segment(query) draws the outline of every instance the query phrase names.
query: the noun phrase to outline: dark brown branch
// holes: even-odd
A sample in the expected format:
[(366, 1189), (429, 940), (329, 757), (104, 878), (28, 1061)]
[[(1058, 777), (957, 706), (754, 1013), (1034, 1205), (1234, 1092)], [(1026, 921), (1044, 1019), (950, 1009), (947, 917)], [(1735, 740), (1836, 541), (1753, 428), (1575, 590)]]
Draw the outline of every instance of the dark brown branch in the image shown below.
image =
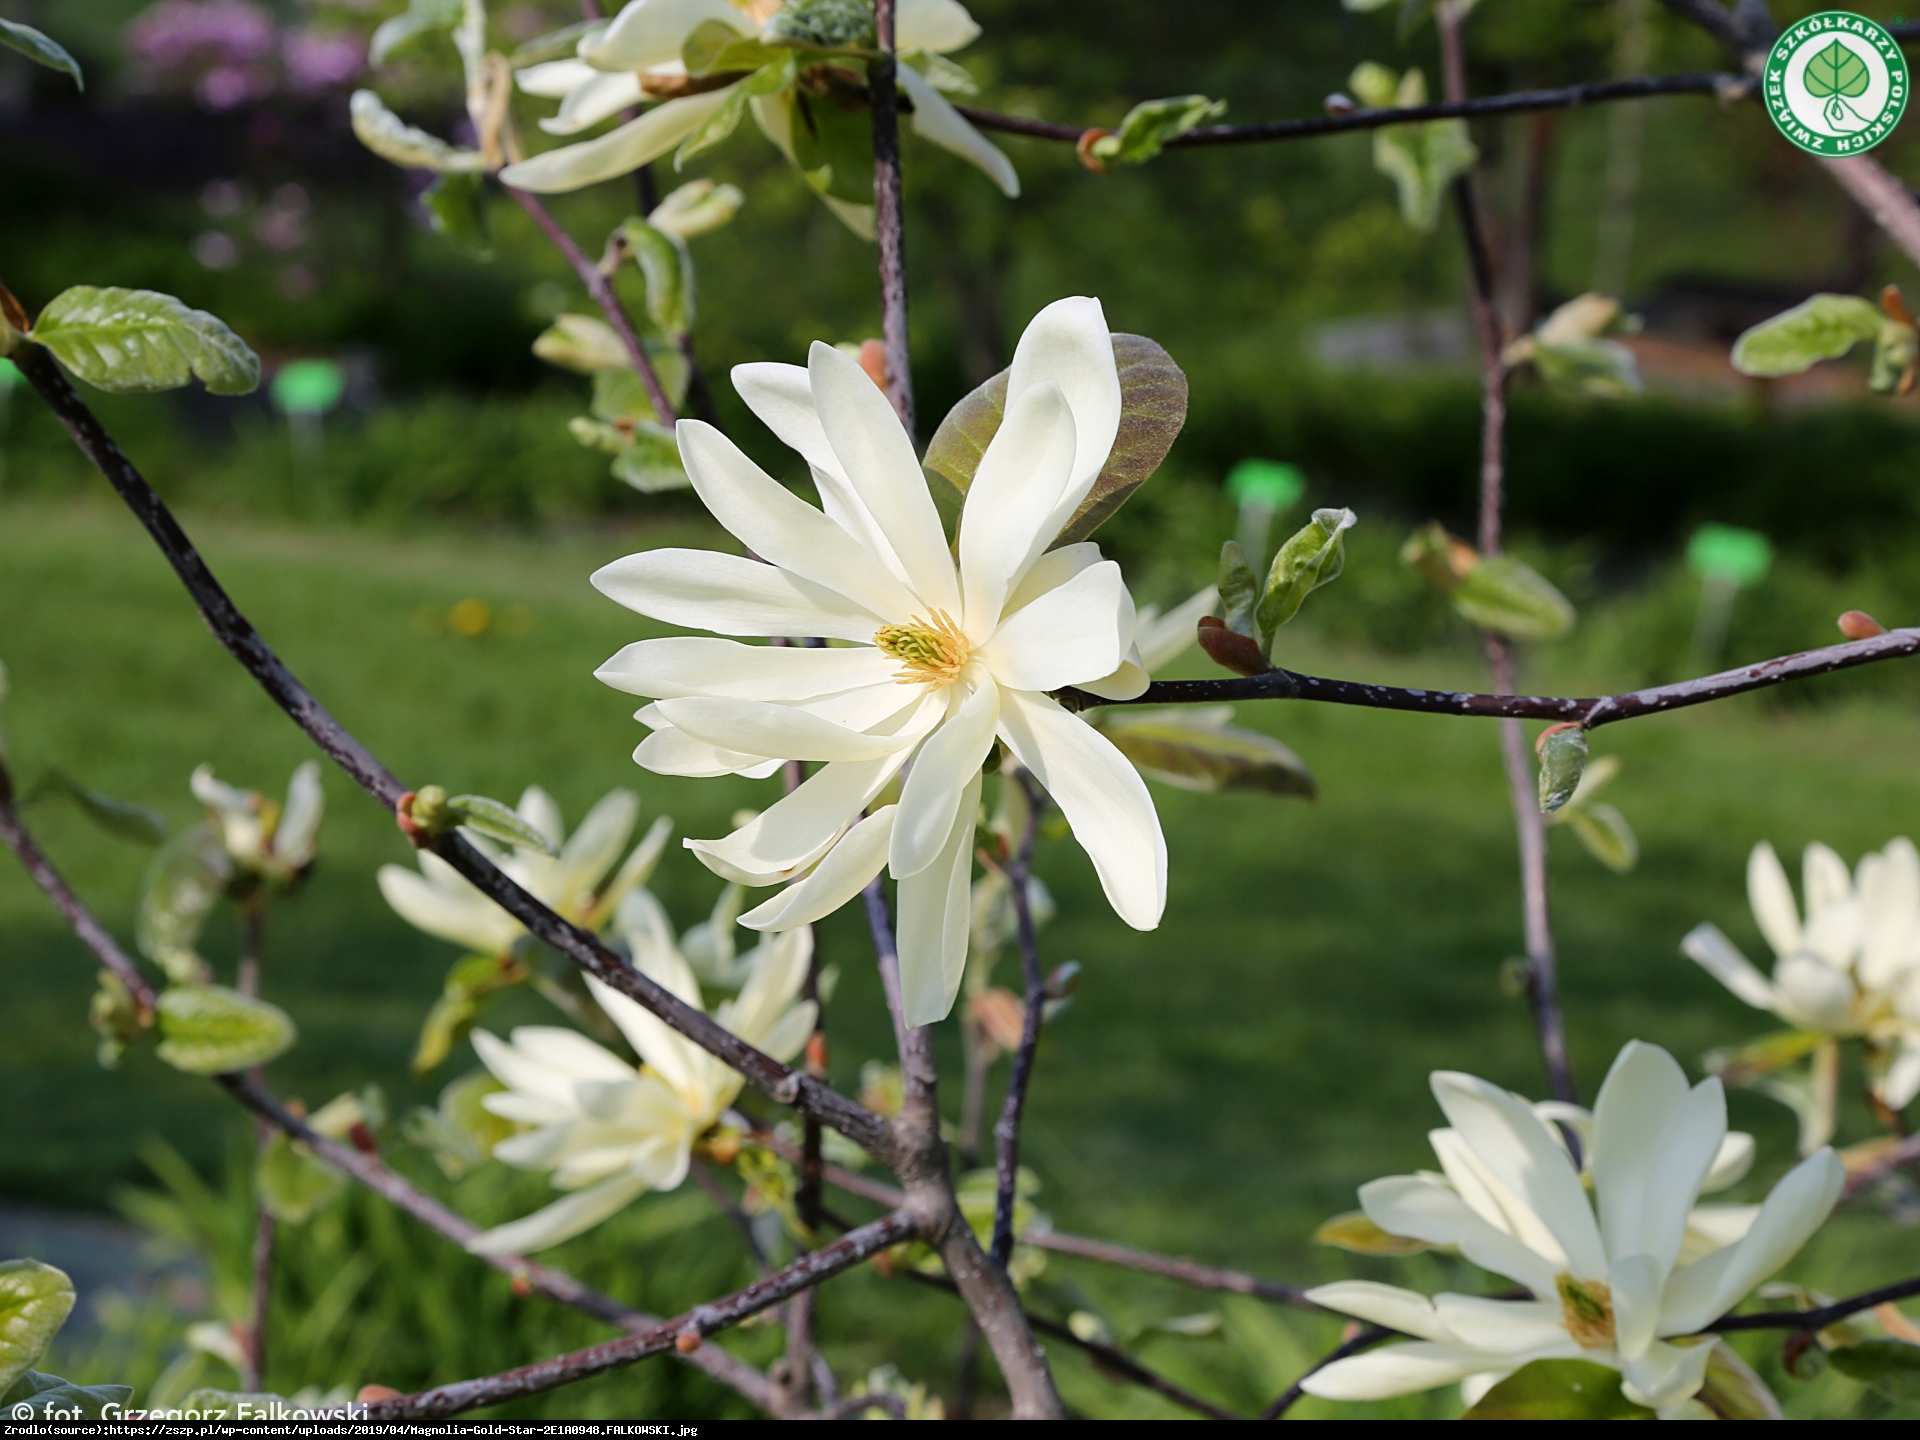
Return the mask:
[[(1694, 73), (1678, 75), (1635, 77), (1411, 107), (1356, 109), (1340, 114), (1244, 124), (1199, 127), (1167, 142), (1167, 149), (1285, 141), (1450, 118), (1468, 119), (1574, 108), (1594, 103), (1631, 100), (1664, 95), (1695, 94), (1728, 97), (1746, 94), (1754, 84), (1749, 76), (1721, 73)], [(966, 107), (957, 107), (976, 127), (1076, 145), (1091, 127), (1060, 124)]]
[(1301, 1398), (1305, 1379), (1338, 1360), (1346, 1358), (1398, 1333), (1380, 1326), (1369, 1326), (1325, 1356), (1283, 1392), (1258, 1418), (1262, 1420), (1279, 1420)]
[(1813, 1310), (1764, 1312), (1724, 1317), (1703, 1329), (1703, 1333), (1726, 1333), (1752, 1330), (1785, 1329), (1804, 1333), (1819, 1330), (1863, 1311), (1920, 1294), (1920, 1277), (1899, 1282)]
[[(391, 810), (407, 788), (331, 715), (291, 673), (227, 595), (164, 503), (106, 432), (50, 356), (40, 346), (23, 345), (12, 358), (79, 447), (117, 490), (172, 564), (214, 636), (315, 743), (372, 796)], [(885, 1161), (893, 1156), (893, 1138), (885, 1122), (854, 1102), (757, 1050), (637, 971), (590, 932), (561, 918), (513, 881), (455, 831), (434, 843), (438, 854), (528, 930), (597, 978), (632, 998), (781, 1103), (817, 1117)]]
[(893, 59), (895, 0), (875, 0), (875, 17), (879, 46), (885, 57), (869, 66), (874, 158), (875, 218), (879, 257), (886, 390), (909, 438), (916, 434), (907, 313), (907, 284), (904, 255), (904, 223), (896, 73)]
[(20, 820), (11, 803), (11, 783), (4, 766), (0, 764), (0, 838), (17, 857), (28, 874), (54, 904), (79, 939), (128, 990), (144, 1022), (152, 1020), (158, 999), (136, 965), (47, 859)]
[(496, 1375), (444, 1385), (415, 1395), (371, 1403), (359, 1418), (376, 1423), (395, 1420), (439, 1418), (557, 1388), (670, 1351), (698, 1353), (703, 1340), (828, 1279), (915, 1235), (917, 1219), (898, 1211), (849, 1233), (838, 1241), (803, 1256), (779, 1272), (733, 1294), (632, 1335)]
[(1007, 1269), (1013, 1251), (1020, 1134), (1026, 1093), (1030, 1084), (1045, 1007), (1045, 987), (1028, 890), (1033, 852), (1046, 797), (1023, 771), (1008, 778), (1021, 785), (1028, 802), (1028, 821), (1017, 850), (1005, 873), (1014, 907), (1024, 983), (1023, 1031), (1013, 1056), (1002, 1112), (995, 1127), (997, 1184), (991, 1252), (994, 1262)]
[(1319, 677), (1278, 669), (1255, 676), (1206, 680), (1153, 682), (1140, 697), (1115, 703), (1072, 688), (1058, 693), (1064, 702), (1080, 711), (1107, 704), (1146, 705), (1208, 704), (1261, 700), (1294, 700), (1423, 713), (1488, 718), (1508, 717), (1556, 722), (1576, 721), (1589, 728), (1721, 700), (1743, 693), (1920, 653), (1920, 628), (1902, 628), (1879, 636), (1781, 657), (1687, 681), (1610, 696), (1564, 698), (1410, 689)]
[(561, 253), (603, 314), (628, 354), (661, 424), (671, 429), (677, 421), (677, 413), (662, 384), (643, 343), (615, 293), (610, 278), (584, 252), (535, 195), (510, 187), (504, 187)]
[[(481, 1229), (409, 1183), (373, 1155), (319, 1134), (302, 1118), (294, 1116), (275, 1095), (251, 1075), (228, 1074), (215, 1078), (234, 1098), (264, 1120), (310, 1148), (318, 1156), (432, 1230), (463, 1247), (482, 1233)], [(662, 1323), (658, 1317), (628, 1308), (564, 1273), (517, 1255), (486, 1253), (474, 1258), (512, 1277), (518, 1286), (629, 1332), (646, 1332)], [(731, 1387), (762, 1410), (771, 1410), (773, 1390), (765, 1374), (717, 1347), (684, 1357), (688, 1363)]]

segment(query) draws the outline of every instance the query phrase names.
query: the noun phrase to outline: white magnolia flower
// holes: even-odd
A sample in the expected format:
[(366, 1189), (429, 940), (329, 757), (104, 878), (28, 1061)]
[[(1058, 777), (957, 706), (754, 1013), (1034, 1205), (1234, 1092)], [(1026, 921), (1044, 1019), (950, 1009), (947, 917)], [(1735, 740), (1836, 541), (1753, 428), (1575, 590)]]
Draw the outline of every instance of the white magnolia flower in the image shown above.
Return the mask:
[(1714, 1077), (1689, 1089), (1680, 1066), (1664, 1050), (1632, 1041), (1621, 1051), (1598, 1096), (1590, 1131), (1592, 1197), (1549, 1123), (1522, 1099), (1485, 1081), (1449, 1071), (1432, 1075), (1433, 1092), (1452, 1126), (1431, 1136), (1446, 1177), (1402, 1176), (1372, 1181), (1359, 1192), (1367, 1216), (1388, 1233), (1456, 1247), (1475, 1264), (1523, 1285), (1534, 1298), (1518, 1301), (1448, 1293), (1433, 1298), (1371, 1281), (1337, 1282), (1308, 1292), (1314, 1303), (1415, 1336), (1414, 1341), (1334, 1362), (1302, 1382), (1309, 1393), (1335, 1400), (1381, 1399), (1462, 1381), (1470, 1403), (1511, 1372), (1537, 1359), (1585, 1359), (1617, 1369), (1627, 1398), (1672, 1419), (1691, 1415), (1717, 1338), (1698, 1334), (1788, 1261), (1825, 1220), (1840, 1192), (1845, 1169), (1830, 1149), (1811, 1156), (1779, 1182), (1736, 1239), (1691, 1260), (1686, 1252), (1694, 1202), (1717, 1169), (1727, 1170), (1724, 1092)]
[[(605, 925), (625, 896), (646, 882), (664, 846), (672, 822), (665, 816), (658, 819), (609, 881), (637, 821), (638, 800), (630, 791), (616, 790), (600, 799), (569, 838), (557, 804), (538, 786), (526, 789), (516, 809), (521, 818), (555, 844), (557, 858), (523, 847), (509, 853), (478, 836), (467, 837), (512, 879), (562, 917), (596, 931)], [(391, 863), (380, 868), (377, 879), (384, 898), (399, 915), (420, 930), (480, 954), (502, 955), (511, 949), (525, 928), (436, 854), (421, 850), (419, 873)]]
[(1873, 1092), (1892, 1109), (1903, 1109), (1920, 1091), (1920, 851), (1903, 837), (1862, 858), (1854, 876), (1835, 852), (1818, 843), (1807, 846), (1802, 865), (1807, 918), (1803, 921), (1783, 865), (1769, 844), (1756, 845), (1748, 864), (1748, 893), (1756, 923), (1778, 958), (1770, 981), (1713, 924), (1700, 924), (1684, 940), (1681, 949), (1750, 1006), (1771, 1011), (1797, 1029), (1866, 1041), (1872, 1049)]
[[(1080, 298), (1048, 306), (1022, 336), (1010, 372), (1005, 420), (983, 456), (965, 503), (955, 563), (908, 435), (861, 366), (829, 345), (814, 344), (807, 368), (755, 363), (732, 372), (747, 405), (809, 462), (825, 508), (818, 511), (764, 473), (712, 426), (682, 420), (677, 437), (692, 484), (718, 520), (769, 564), (709, 551), (662, 549), (622, 558), (592, 578), (610, 598), (663, 622), (741, 636), (814, 636), (850, 643), (829, 648), (751, 646), (717, 638), (659, 638), (627, 646), (596, 673), (611, 686), (656, 700), (637, 716), (654, 730), (634, 758), (657, 773), (768, 775), (787, 759), (825, 763), (797, 789), (724, 839), (685, 842), (719, 875), (749, 886), (800, 882), (741, 918), (752, 929), (781, 931), (813, 922), (854, 897), (885, 866), (899, 883), (899, 949), (906, 1022), (921, 1026), (946, 1016), (960, 984), (968, 942), (968, 886), (983, 763), (998, 738), (1049, 792), (1093, 861), (1111, 905), (1134, 928), (1153, 929), (1165, 905), (1166, 849), (1152, 802), (1137, 772), (1110, 743), (1045, 692), (1077, 684), (1137, 695), (1146, 679), (1121, 673), (1136, 619), (1118, 568), (1089, 541), (1048, 550), (1108, 460), (1122, 404), (1109, 333), (1098, 301)], [(859, 818), (912, 760), (897, 800)]]
[[(484, 1064), (507, 1089), (484, 1097), (485, 1109), (530, 1128), (495, 1145), (494, 1157), (520, 1168), (552, 1173), (554, 1187), (573, 1192), (534, 1214), (487, 1232), (467, 1245), (475, 1253), (528, 1253), (559, 1243), (604, 1221), (645, 1191), (674, 1189), (687, 1177), (694, 1141), (715, 1124), (743, 1087), (743, 1077), (627, 997), (588, 976), (594, 998), (638, 1053), (644, 1068), (637, 1069), (574, 1030), (540, 1026), (516, 1028), (506, 1043), (484, 1030), (473, 1033), (473, 1043)], [(799, 1052), (814, 1029), (818, 1009), (811, 1000), (797, 1000), (811, 961), (811, 930), (801, 929), (770, 937), (747, 957), (748, 977), (738, 996), (719, 1005), (713, 1017), (729, 1031), (783, 1062)], [(674, 944), (671, 928), (650, 895), (636, 890), (620, 916), (637, 968), (696, 1009), (703, 1001), (693, 972)]]
[(319, 763), (309, 760), (297, 767), (290, 781), (284, 806), (277, 806), (257, 792), (240, 790), (216, 779), (211, 764), (203, 764), (193, 772), (190, 783), (193, 795), (208, 807), (209, 817), (229, 858), (241, 869), (284, 884), (313, 863), (318, 828), (325, 813)]
[(1134, 641), (1134, 654), (1130, 657), (1146, 675), (1155, 674), (1197, 642), (1197, 627), (1199, 620), (1215, 612), (1219, 596), (1218, 587), (1208, 586), (1163, 616), (1154, 604), (1139, 607)]
[[(755, 38), (771, 15), (725, 0), (632, 0), (605, 29), (581, 39), (577, 58), (532, 66), (518, 72), (518, 85), (529, 94), (562, 98), (558, 114), (539, 123), (549, 133), (572, 136), (625, 110), (650, 102), (645, 113), (592, 140), (555, 149), (504, 168), (500, 178), (510, 186), (539, 193), (566, 192), (622, 175), (669, 153), (737, 99), (745, 77), (710, 89), (687, 73), (681, 52), (697, 28), (718, 22), (747, 39)], [(940, 92), (938, 83), (953, 67), (928, 62), (970, 44), (981, 32), (959, 0), (899, 0), (896, 17), (897, 75), (916, 133), (980, 167), (1011, 197), (1019, 196), (1019, 181), (1007, 156), (980, 134)], [(771, 94), (748, 93), (747, 107), (765, 136), (793, 162), (796, 95), (791, 84)], [(826, 197), (828, 204), (853, 230), (872, 238), (872, 207)]]

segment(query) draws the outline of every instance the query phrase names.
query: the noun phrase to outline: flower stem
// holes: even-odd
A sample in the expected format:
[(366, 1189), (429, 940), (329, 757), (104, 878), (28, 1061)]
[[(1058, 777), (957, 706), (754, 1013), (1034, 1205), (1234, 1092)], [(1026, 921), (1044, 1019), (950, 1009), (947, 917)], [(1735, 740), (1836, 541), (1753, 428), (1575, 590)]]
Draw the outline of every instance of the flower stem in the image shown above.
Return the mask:
[(904, 223), (894, 44), (896, 0), (875, 0), (875, 15), (879, 47), (886, 57), (868, 66), (873, 128), (875, 215), (879, 255), (883, 341), (888, 396), (910, 438), (916, 433), (908, 329), (908, 299), (904, 252)]

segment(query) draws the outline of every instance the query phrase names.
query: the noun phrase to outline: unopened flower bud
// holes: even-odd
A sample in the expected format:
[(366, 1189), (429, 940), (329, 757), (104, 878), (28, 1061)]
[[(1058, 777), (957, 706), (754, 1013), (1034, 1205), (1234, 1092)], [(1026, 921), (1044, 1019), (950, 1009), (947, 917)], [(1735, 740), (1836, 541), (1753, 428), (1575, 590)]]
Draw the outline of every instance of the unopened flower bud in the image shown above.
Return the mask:
[(1358, 108), (1356, 102), (1349, 96), (1341, 92), (1333, 92), (1326, 96), (1323, 104), (1325, 113), (1331, 116), (1340, 116), (1352, 113)]
[(1839, 616), (1837, 624), (1842, 634), (1851, 640), (1862, 640), (1886, 634), (1887, 628), (1867, 613), (1857, 610), (1851, 610)]
[(1112, 133), (1103, 129), (1092, 128), (1083, 132), (1076, 144), (1076, 152), (1082, 164), (1089, 170), (1102, 174), (1108, 173), (1109, 166), (1095, 153), (1095, 144)]
[(699, 1350), (703, 1343), (703, 1338), (697, 1331), (689, 1330), (681, 1332), (675, 1339), (675, 1348), (679, 1353), (689, 1355)]
[(356, 1396), (356, 1401), (366, 1403), (386, 1401), (402, 1398), (402, 1392), (389, 1386), (377, 1384), (368, 1384), (361, 1387)]

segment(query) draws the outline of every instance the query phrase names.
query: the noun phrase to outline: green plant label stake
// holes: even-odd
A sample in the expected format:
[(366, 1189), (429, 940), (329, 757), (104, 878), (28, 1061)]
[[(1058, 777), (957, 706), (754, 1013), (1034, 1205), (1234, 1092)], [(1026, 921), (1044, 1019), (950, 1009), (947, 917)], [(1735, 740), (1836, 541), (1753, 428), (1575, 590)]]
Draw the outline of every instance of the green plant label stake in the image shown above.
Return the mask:
[(1769, 113), (1782, 134), (1793, 144), (1812, 154), (1830, 157), (1861, 153), (1881, 143), (1892, 133), (1906, 107), (1909, 85), (1907, 64), (1900, 46), (1886, 28), (1869, 18), (1843, 11), (1818, 12), (1788, 27), (1774, 44), (1764, 71), (1764, 98)]

